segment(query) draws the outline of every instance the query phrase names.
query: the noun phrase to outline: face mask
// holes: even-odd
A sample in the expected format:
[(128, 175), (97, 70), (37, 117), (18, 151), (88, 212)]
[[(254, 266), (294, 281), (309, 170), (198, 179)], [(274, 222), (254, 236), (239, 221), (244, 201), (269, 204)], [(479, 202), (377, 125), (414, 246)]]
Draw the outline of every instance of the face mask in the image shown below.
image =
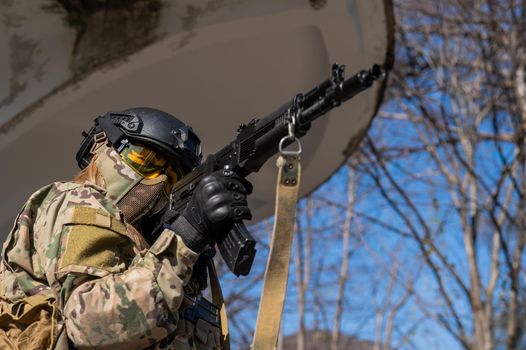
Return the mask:
[(107, 191), (106, 197), (113, 201), (122, 212), (127, 222), (131, 224), (135, 224), (146, 215), (160, 207), (167, 202), (166, 196), (164, 194), (164, 189), (169, 181), (169, 177), (163, 174), (153, 179), (145, 179), (124, 163), (118, 153), (111, 147), (103, 146), (97, 150), (96, 166), (104, 179)]
[(141, 220), (146, 215), (153, 212), (167, 203), (167, 199), (163, 192), (166, 184), (169, 180), (166, 175), (161, 175), (153, 179), (144, 179), (133, 187), (117, 204), (117, 205), (122, 212), (127, 222), (135, 224)]

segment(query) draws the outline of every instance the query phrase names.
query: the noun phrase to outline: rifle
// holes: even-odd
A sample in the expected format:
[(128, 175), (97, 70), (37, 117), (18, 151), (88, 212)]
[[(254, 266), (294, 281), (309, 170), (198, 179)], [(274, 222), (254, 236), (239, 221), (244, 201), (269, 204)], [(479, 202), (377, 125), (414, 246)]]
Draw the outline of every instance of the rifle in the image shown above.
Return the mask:
[[(247, 124), (241, 124), (234, 140), (215, 153), (208, 156), (204, 162), (176, 183), (167, 206), (150, 217), (144, 227), (156, 237), (161, 233), (167, 223), (172, 222), (186, 207), (196, 186), (203, 177), (218, 170), (233, 171), (243, 178), (259, 170), (266, 161), (284, 147), (294, 142), (295, 137), (290, 137), (289, 128), (293, 125), (294, 136), (302, 137), (306, 134), (314, 120), (371, 86), (373, 82), (383, 76), (383, 72), (379, 65), (374, 64), (370, 70), (363, 70), (345, 81), (344, 74), (345, 66), (333, 64), (331, 77), (306, 93), (296, 95), (293, 100), (285, 104), (269, 115), (261, 119), (253, 119)], [(223, 240), (217, 243), (221, 255), (228, 267), (236, 276), (249, 274), (256, 252), (254, 239), (241, 219), (233, 227)]]

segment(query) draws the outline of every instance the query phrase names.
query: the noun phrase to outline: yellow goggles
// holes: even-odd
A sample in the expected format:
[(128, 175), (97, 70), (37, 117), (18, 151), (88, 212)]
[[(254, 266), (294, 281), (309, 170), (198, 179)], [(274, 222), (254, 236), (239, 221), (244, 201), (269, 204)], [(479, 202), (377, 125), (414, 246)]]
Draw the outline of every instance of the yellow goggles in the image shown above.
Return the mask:
[(130, 143), (119, 153), (123, 161), (140, 175), (147, 179), (153, 179), (164, 173), (168, 163), (166, 159), (163, 156), (144, 145), (140, 144), (132, 144)]
[[(153, 150), (144, 144), (136, 143), (129, 143), (120, 153), (121, 159), (129, 166), (140, 175), (146, 179), (153, 179), (165, 173), (169, 178), (172, 185), (176, 183), (183, 175), (180, 171), (180, 169), (174, 169), (163, 155)], [(178, 164), (174, 164), (179, 168)]]

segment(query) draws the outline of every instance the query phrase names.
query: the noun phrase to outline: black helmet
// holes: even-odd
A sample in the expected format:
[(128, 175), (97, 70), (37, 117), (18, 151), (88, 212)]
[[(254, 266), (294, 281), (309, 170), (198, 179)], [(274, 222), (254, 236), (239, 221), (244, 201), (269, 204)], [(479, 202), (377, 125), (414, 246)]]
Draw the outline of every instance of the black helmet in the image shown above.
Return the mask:
[(137, 140), (162, 152), (166, 157), (180, 162), (186, 173), (200, 164), (202, 158), (200, 141), (191, 128), (172, 115), (156, 109), (140, 107), (128, 109), (121, 112), (110, 112), (95, 119), (95, 125), (88, 133), (83, 132), (84, 139), (76, 156), (79, 167), (83, 169), (88, 165), (92, 157), (91, 150), (95, 141), (95, 136), (104, 132), (112, 146), (119, 152), (131, 141)]

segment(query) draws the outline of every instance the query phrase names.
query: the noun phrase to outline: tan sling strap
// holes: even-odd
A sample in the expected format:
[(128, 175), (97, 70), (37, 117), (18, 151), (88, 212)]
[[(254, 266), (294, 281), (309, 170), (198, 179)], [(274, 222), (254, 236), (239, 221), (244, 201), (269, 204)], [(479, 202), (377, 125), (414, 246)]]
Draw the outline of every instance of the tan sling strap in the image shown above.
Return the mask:
[(212, 303), (220, 308), (221, 340), (221, 350), (230, 350), (230, 340), (228, 327), (228, 323), (226, 311), (226, 307), (224, 301), (223, 294), (220, 286), (219, 281), (215, 267), (212, 259), (208, 259), (208, 271), (210, 280), (210, 284), (212, 299)]
[(254, 338), (251, 350), (275, 350), (277, 342), (286, 292), (289, 270), (289, 265), (291, 254), (291, 247), (300, 179), (300, 167), (299, 156), (301, 148), (299, 152), (282, 152), (278, 159), (277, 164), (279, 170), (276, 194), (275, 218), (269, 256), (267, 263), (262, 294), (258, 314)]

